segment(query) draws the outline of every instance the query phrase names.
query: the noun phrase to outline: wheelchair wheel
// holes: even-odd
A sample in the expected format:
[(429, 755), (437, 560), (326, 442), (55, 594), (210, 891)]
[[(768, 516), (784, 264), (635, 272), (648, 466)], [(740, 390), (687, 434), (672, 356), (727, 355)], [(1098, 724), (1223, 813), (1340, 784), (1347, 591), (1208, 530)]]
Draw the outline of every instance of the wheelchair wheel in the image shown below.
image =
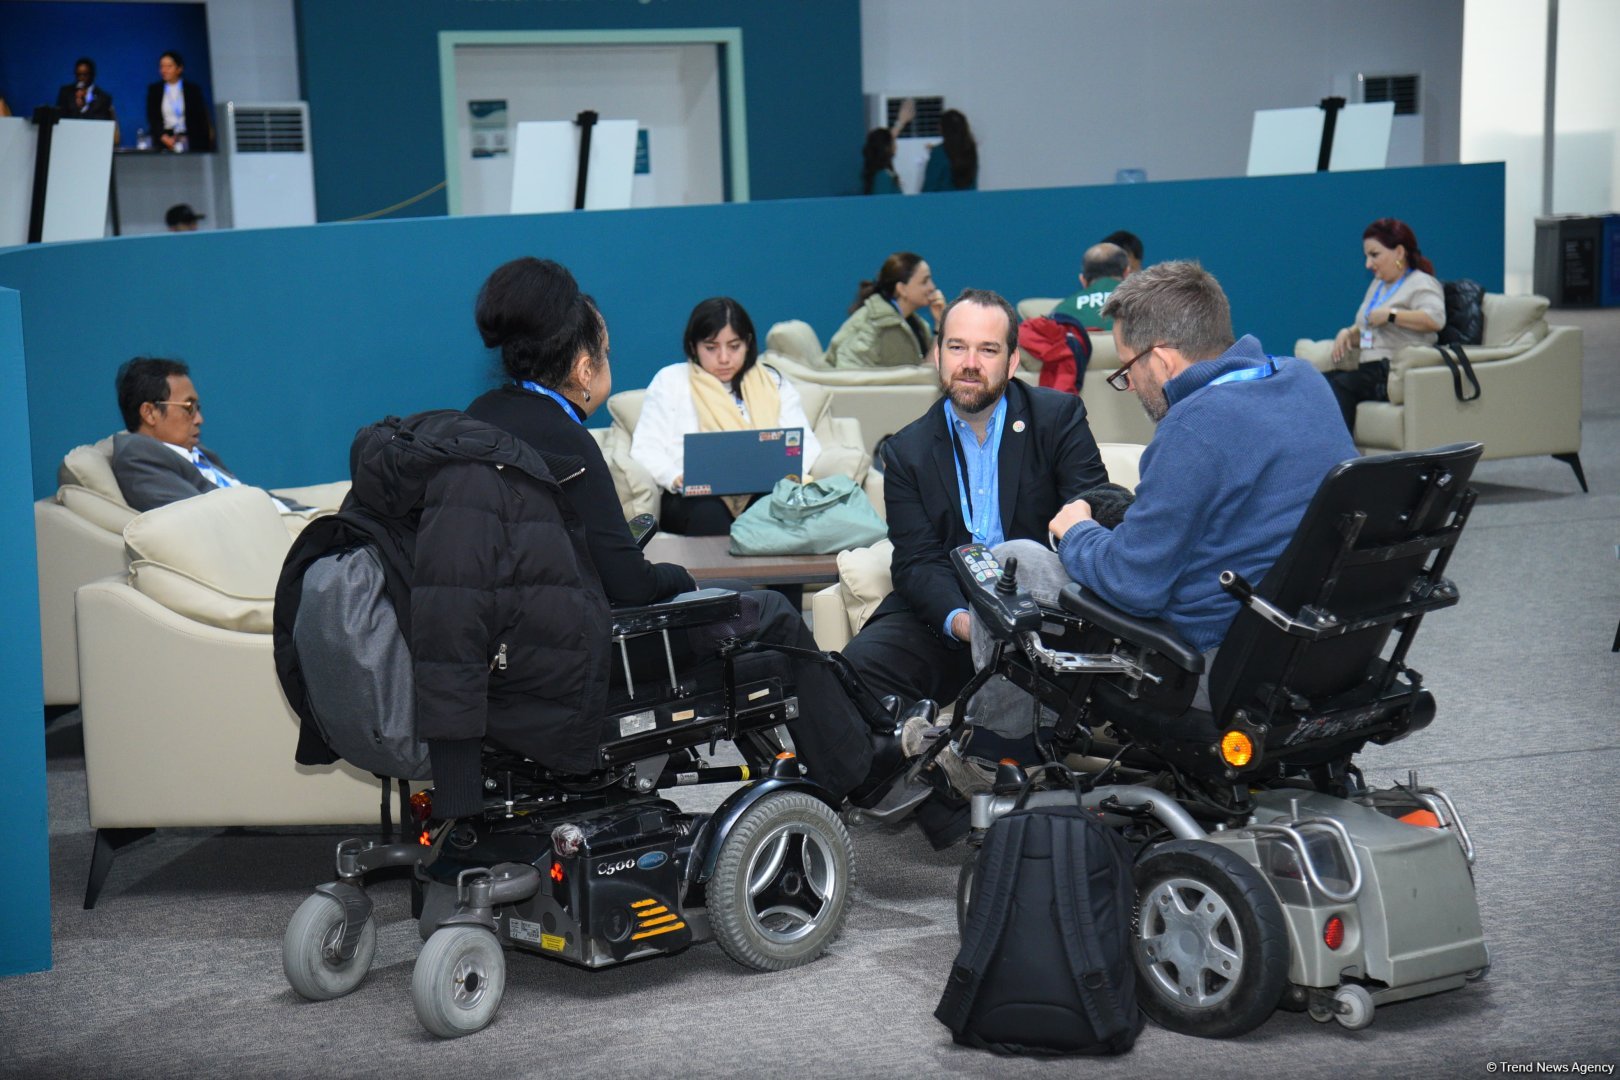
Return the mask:
[(959, 872), (956, 895), (956, 914), (959, 937), (964, 934), (970, 905), (976, 870), (977, 850), (975, 850), (972, 857), (965, 861)]
[(339, 900), (324, 893), (315, 893), (304, 900), (289, 922), (283, 941), (283, 966), (288, 983), (301, 996), (312, 1001), (330, 1000), (351, 993), (365, 977), (375, 954), (377, 935), (375, 919), (368, 918), (361, 931), (354, 954), (347, 961), (339, 959), (337, 951), (345, 926), (343, 906)]
[(495, 935), (479, 926), (455, 925), (437, 930), (423, 947), (413, 971), (411, 987), (414, 1007), (419, 1021), (431, 1034), (443, 1038), (454, 1038), (480, 1031), (492, 1021), (505, 991), (505, 956)]
[(1170, 841), (1155, 848), (1137, 864), (1134, 873), (1138, 899), (1135, 950), (1139, 1005), (1159, 1025), (1179, 1033), (1210, 1038), (1231, 1038), (1257, 1027), (1277, 1008), (1286, 986), (1290, 959), (1290, 943), (1280, 903), (1259, 872), (1232, 851), (1203, 841)]
[(802, 792), (784, 791), (766, 795), (744, 813), (723, 841), (707, 890), (710, 925), (722, 949), (737, 962), (757, 970), (784, 970), (816, 959), (841, 929), (847, 913), (854, 858), (852, 845), (843, 823), (825, 803)]

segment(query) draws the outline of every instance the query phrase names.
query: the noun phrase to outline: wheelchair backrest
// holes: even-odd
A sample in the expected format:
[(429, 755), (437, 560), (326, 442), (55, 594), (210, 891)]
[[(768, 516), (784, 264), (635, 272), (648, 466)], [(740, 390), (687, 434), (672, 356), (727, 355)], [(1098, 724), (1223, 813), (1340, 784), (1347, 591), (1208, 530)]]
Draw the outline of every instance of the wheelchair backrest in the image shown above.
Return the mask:
[[(1483, 449), (1478, 443), (1355, 459), (1335, 467), (1324, 479), (1287, 548), (1254, 592), (1296, 619), (1324, 627), (1324, 636), (1315, 639), (1288, 633), (1245, 606), (1236, 617), (1211, 670), (1211, 699), (1216, 718), (1224, 724), (1240, 708), (1254, 720), (1277, 725), (1374, 699), (1392, 686), (1423, 611), (1455, 603), (1455, 593), (1439, 587), (1444, 567), (1474, 499), (1467, 483)], [(1401, 635), (1389, 657), (1381, 660), (1393, 630)]]

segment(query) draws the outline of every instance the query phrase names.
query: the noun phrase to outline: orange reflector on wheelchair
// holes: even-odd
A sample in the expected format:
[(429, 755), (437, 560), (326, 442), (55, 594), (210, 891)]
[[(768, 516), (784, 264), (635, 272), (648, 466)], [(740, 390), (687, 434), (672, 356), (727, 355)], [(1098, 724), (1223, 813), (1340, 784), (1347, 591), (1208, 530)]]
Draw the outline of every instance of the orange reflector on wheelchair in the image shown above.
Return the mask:
[(1441, 821), (1431, 810), (1419, 808), (1400, 816), (1399, 821), (1416, 826), (1432, 828), (1441, 828)]
[(429, 790), (420, 790), (411, 795), (409, 799), (410, 811), (415, 821), (419, 824), (424, 824), (432, 815), (432, 796)]
[(564, 873), (562, 866), (558, 861), (553, 860), (550, 867), (549, 874), (550, 878), (555, 882), (560, 883), (563, 881)]
[(1324, 944), (1331, 950), (1337, 950), (1343, 945), (1345, 936), (1345, 929), (1342, 917), (1335, 915), (1329, 918), (1324, 925), (1323, 936)]
[(1222, 758), (1229, 766), (1242, 767), (1247, 765), (1254, 759), (1254, 749), (1251, 737), (1242, 731), (1233, 730), (1228, 732), (1221, 738), (1220, 749)]
[(421, 846), (431, 846), (431, 839), (430, 832), (424, 828), (421, 832), (418, 838), (418, 844)]
[(775, 755), (775, 760), (785, 760), (794, 758), (796, 755), (791, 751), (782, 751)]

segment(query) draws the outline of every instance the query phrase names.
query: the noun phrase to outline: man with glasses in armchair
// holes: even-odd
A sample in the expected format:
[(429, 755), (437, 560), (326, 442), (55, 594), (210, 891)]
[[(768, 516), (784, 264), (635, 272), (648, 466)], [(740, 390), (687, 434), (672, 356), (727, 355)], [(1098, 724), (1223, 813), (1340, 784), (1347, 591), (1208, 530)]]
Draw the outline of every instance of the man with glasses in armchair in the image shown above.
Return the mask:
[[(1139, 617), (1162, 618), (1211, 661), (1240, 607), (1217, 583), (1221, 571), (1232, 570), (1258, 584), (1284, 550), (1327, 471), (1356, 454), (1327, 381), (1311, 365), (1293, 357), (1269, 357), (1253, 335), (1234, 340), (1229, 303), (1216, 278), (1193, 261), (1161, 263), (1126, 278), (1104, 306), (1122, 364), (1107, 380), (1116, 391), (1134, 391), (1157, 430), (1141, 459), (1136, 499), (1113, 530), (1097, 524), (1087, 500), (1069, 500), (1048, 524), (1056, 552), (1027, 541), (1004, 544), (995, 553), (1019, 557), (1019, 582), (1049, 604), (1063, 585), (1073, 579), (1113, 606)], [(1201, 683), (1194, 707), (1208, 709), (1207, 682)]]
[[(139, 356), (121, 366), (116, 377), (118, 402), (127, 430), (114, 435), (112, 469), (128, 506), (141, 512), (220, 488), (242, 484), (199, 439), (203, 416), (198, 395), (184, 362)], [(271, 496), (282, 513), (312, 509), (288, 498)]]

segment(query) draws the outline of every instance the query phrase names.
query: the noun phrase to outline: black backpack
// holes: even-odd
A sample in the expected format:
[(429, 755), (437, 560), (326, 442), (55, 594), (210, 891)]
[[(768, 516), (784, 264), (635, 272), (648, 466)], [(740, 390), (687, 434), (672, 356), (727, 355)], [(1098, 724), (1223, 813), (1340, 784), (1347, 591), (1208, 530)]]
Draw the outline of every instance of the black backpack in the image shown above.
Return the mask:
[(1076, 805), (1022, 808), (1023, 795), (1013, 810), (992, 824), (980, 849), (960, 949), (935, 1015), (961, 1044), (1008, 1054), (1119, 1054), (1131, 1049), (1145, 1022), (1136, 1002), (1131, 929), (1135, 903), (1130, 846), (1092, 812)]

